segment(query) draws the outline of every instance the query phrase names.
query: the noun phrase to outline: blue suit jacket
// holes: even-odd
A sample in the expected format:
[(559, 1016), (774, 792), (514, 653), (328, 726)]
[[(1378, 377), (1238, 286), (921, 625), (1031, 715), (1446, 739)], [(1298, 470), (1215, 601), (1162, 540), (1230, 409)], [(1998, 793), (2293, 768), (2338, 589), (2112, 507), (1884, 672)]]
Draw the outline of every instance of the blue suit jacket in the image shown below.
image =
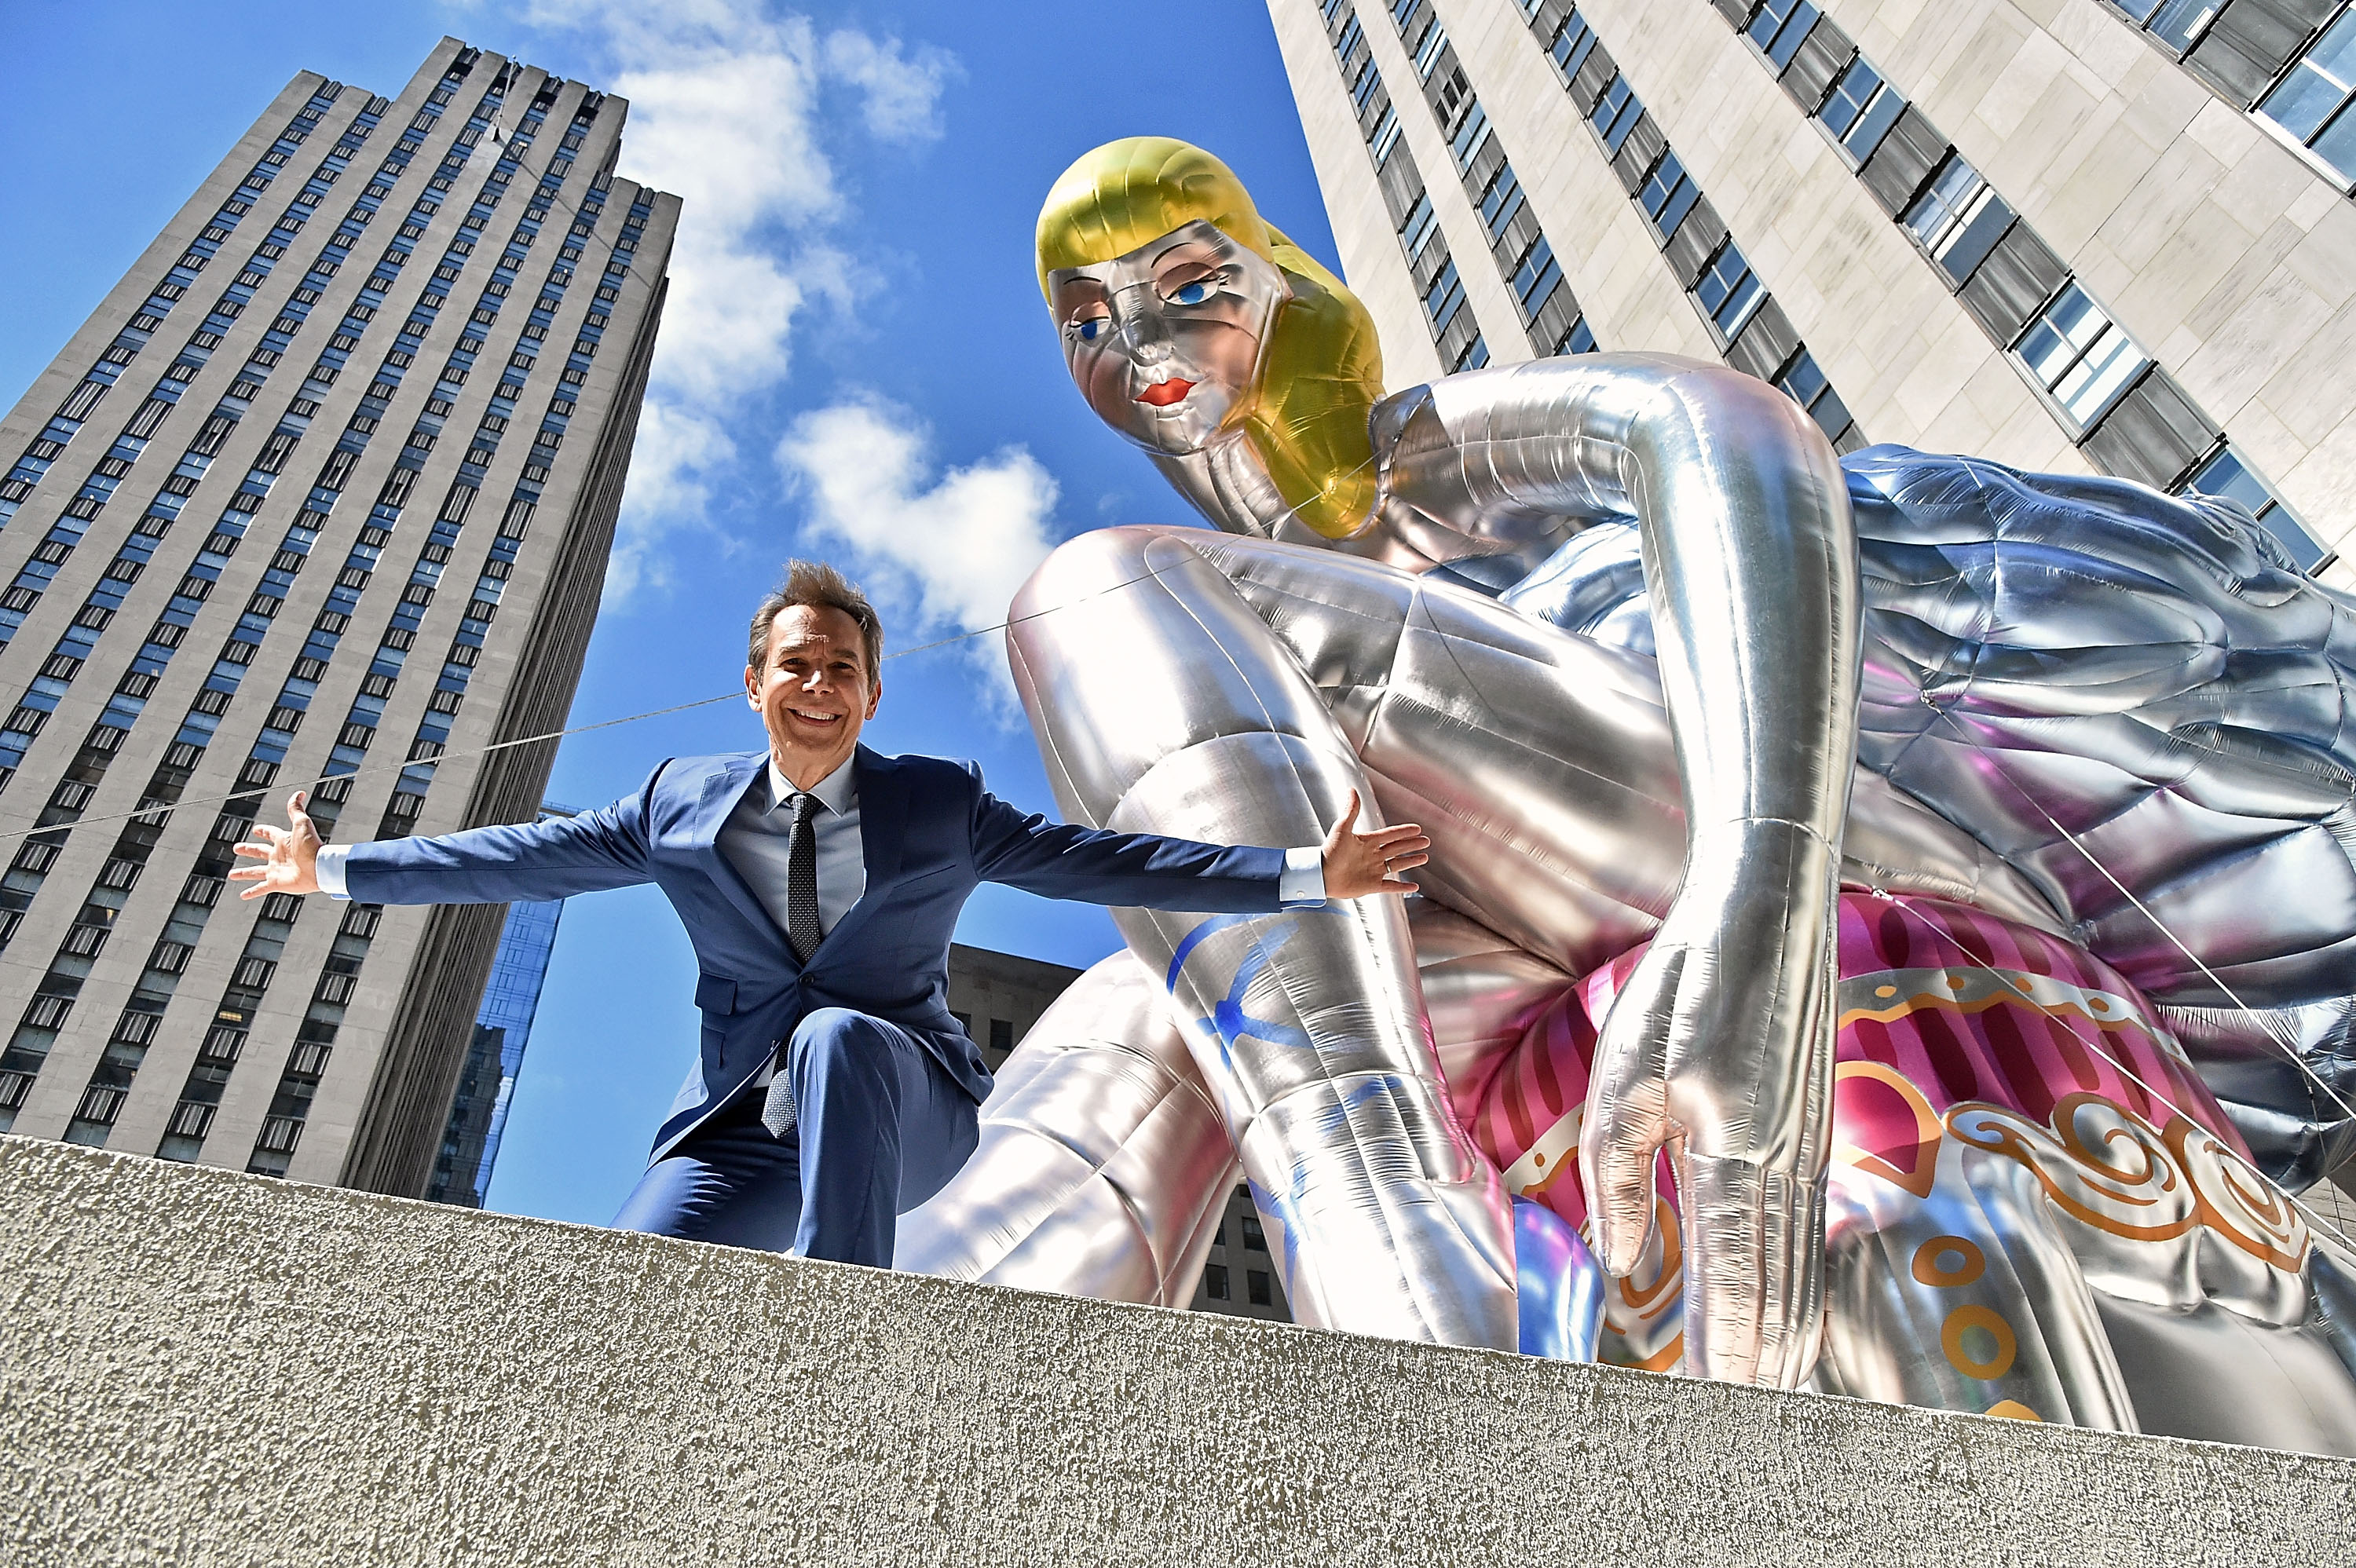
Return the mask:
[(1087, 829), (1025, 814), (986, 792), (974, 764), (921, 756), (887, 757), (860, 746), (854, 760), (867, 880), (865, 891), (803, 965), (753, 892), (716, 848), (723, 824), (766, 766), (766, 752), (668, 761), (629, 798), (572, 818), (352, 845), (346, 867), (351, 898), (378, 904), (531, 901), (651, 881), (660, 886), (683, 921), (700, 961), (695, 999), (703, 1019), (701, 1054), (656, 1138), (660, 1156), (740, 1091), (810, 1010), (842, 1006), (893, 1021), (915, 1035), (978, 1103), (991, 1083), (979, 1052), (945, 1006), (948, 952), (959, 910), (978, 883), (995, 880), (1044, 895), (1119, 906), (1250, 913), (1279, 909), (1283, 851)]

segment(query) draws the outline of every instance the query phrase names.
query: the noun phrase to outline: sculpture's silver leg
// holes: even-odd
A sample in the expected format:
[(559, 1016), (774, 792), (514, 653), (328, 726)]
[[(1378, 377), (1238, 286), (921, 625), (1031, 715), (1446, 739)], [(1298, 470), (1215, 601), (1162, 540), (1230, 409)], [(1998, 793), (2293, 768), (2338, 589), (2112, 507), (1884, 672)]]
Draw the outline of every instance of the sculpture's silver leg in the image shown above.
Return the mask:
[[(1238, 1178), (1228, 1134), (1168, 1011), (1168, 996), (1125, 951), (1094, 967), (1033, 1028), (1001, 1071), (981, 1114), (980, 1148), (942, 1191), (900, 1221), (895, 1267), (951, 1277), (1174, 1307), (1189, 1301), (1226, 1193)], [(1570, 984), (1570, 977), (1458, 914), (1420, 899), (1408, 907), (1434, 1046), (1461, 1118), (1537, 1012)], [(1577, 1328), (1593, 1263), (1580, 1247), (1543, 1293), (1550, 1314), (1574, 1326), (1563, 1345), (1591, 1345), (1592, 1334)], [(1526, 1349), (1531, 1256), (1519, 1257)]]
[(892, 1265), (911, 1272), (1160, 1307), (1186, 1307), (1235, 1179), (1235, 1147), (1170, 1018), (1164, 991), (1130, 954), (1115, 954), (1073, 982), (1008, 1059), (982, 1110), (980, 1145), (946, 1188), (901, 1219)]
[(1130, 955), (1120, 952), (1092, 967), (1044, 1015), (1003, 1068), (980, 1114), (980, 1147), (947, 1188), (898, 1221), (894, 1267), (948, 1277), (1168, 1307), (1185, 1307), (1191, 1298), (1237, 1168), (1226, 1130), (1168, 1013), (1166, 993)]
[[(1214, 1090), (1262, 1212), (1280, 1226), (1286, 1292), (1302, 1321), (1387, 1336), (1512, 1349), (1518, 1340), (1510, 1212), (1500, 1186), (1450, 1114), (1423, 1018), (1405, 914), (1394, 900), (1368, 900), (1251, 918), (1119, 911), (1124, 937), (1175, 997), (1195, 1060)], [(1183, 534), (1130, 529), (1092, 533), (1059, 549), (1017, 598), (1009, 656), (1066, 815), (1102, 826), (1274, 846), (1314, 844), (1365, 781), (1351, 746), (1298, 661)]]
[[(1652, 661), (1537, 624), (1482, 596), (1332, 554), (1188, 529), (1119, 529), (1084, 536), (1055, 555), (1018, 602), (1009, 653), (1065, 809), (1076, 819), (1271, 845), (1314, 841), (1348, 789), (1365, 780), (1388, 817), (1421, 821), (1434, 838), (1433, 863), (1417, 875), (1431, 899), (1467, 912), (1529, 955), (1577, 975), (1644, 941), (1676, 898), (1685, 833), (1676, 764)], [(1454, 1198), (1469, 1190), (1441, 1119), (1396, 923), (1381, 909), (1205, 923), (1151, 914), (1125, 917), (1124, 933), (1199, 1022), (1193, 1043), (1271, 1215), (1296, 1230), (1292, 1188), (1314, 1168), (1336, 1173), (1320, 1204), (1337, 1203), (1367, 1227), (1352, 1249), (1391, 1245), (1369, 1171), (1396, 1168)], [(1436, 1320), (1417, 1299), (1505, 1258), (1503, 1205), (1472, 1233), (1456, 1208), (1390, 1210), (1432, 1224), (1450, 1264), (1400, 1263), (1407, 1284), (1352, 1291), (1344, 1326), (1418, 1335)], [(1955, 888), (1986, 883), (1983, 850), (1887, 791), (1860, 805), (1889, 826), (1858, 880)], [(1483, 1308), (1479, 1342), (1505, 1344), (1504, 1314)], [(1329, 1321), (1307, 1281), (1288, 1288), (1312, 1321)], [(1264, 1178), (1254, 1167), (1254, 1132), (1279, 1140)], [(1504, 1273), (1478, 1288), (1494, 1303), (1506, 1295)], [(1375, 1133), (1361, 1114), (1376, 1100), (1387, 1132)], [(1387, 1138), (1404, 1139), (1405, 1151), (1367, 1158)]]

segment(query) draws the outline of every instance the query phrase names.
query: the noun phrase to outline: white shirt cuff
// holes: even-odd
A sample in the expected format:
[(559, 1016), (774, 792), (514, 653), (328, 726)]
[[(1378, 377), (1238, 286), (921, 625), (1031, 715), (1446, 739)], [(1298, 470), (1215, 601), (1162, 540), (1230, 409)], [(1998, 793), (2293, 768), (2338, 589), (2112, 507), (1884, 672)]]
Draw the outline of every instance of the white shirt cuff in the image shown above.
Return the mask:
[(335, 899), (348, 899), (346, 864), (351, 846), (328, 845), (321, 847), (316, 857), (315, 875), (321, 891)]
[(1280, 899), (1284, 907), (1316, 907), (1325, 902), (1326, 894), (1322, 865), (1322, 846), (1308, 846), (1287, 849), (1284, 866), (1280, 880)]

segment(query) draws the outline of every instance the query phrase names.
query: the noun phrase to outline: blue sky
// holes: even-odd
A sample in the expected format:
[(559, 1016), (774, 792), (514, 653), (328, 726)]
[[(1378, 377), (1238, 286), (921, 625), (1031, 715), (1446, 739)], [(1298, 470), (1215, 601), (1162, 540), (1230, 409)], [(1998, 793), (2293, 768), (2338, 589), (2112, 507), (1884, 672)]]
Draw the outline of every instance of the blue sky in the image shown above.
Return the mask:
[[(1124, 133), (1171, 133), (1208, 146), (1237, 168), (1269, 218), (1331, 264), (1333, 251), (1265, 9), (1257, 0), (1061, 9), (892, 1), (795, 9), (746, 0), (332, 5), (258, 0), (233, 5), (10, 0), (11, 93), (0, 96), (0, 159), (17, 192), (0, 239), (0, 399), (12, 401), (288, 77), (306, 68), (375, 91), (396, 92), (444, 32), (632, 98), (620, 171), (688, 197), (672, 267), (674, 288), (613, 572), (572, 720), (583, 724), (721, 693), (739, 680), (749, 604), (790, 554), (833, 558), (876, 590), (901, 647), (993, 622), (1031, 561), (1052, 542), (1093, 526), (1189, 518), (1152, 470), (1089, 417), (1067, 381), (1033, 281), (1031, 230), (1046, 186), (1082, 150)], [(619, 1205), (695, 1047), (691, 952), (660, 895), (633, 889), (570, 903), (490, 1195), (497, 1209), (597, 1223)], [(883, 749), (976, 757), (1001, 795), (1043, 811), (1052, 803), (992, 636), (888, 664), (883, 709), (868, 734)], [(551, 797), (592, 805), (629, 791), (662, 756), (759, 745), (753, 716), (724, 705), (584, 735), (562, 747)], [(1078, 965), (1118, 944), (1102, 912), (986, 888), (968, 908), (960, 939)]]

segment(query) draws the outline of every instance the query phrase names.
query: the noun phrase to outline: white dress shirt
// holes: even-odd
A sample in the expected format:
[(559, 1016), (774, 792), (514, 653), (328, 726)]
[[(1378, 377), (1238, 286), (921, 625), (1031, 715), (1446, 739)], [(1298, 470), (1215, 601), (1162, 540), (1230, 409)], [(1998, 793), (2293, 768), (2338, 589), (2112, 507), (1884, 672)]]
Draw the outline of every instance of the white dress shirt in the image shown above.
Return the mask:
[[(771, 758), (761, 780), (747, 789), (719, 834), (716, 847), (745, 882), (781, 933), (788, 929), (787, 871), (796, 790)], [(854, 764), (848, 760), (809, 791), (819, 805), (813, 816), (819, 926), (822, 939), (864, 894), (866, 877)], [(1288, 908), (1319, 905), (1325, 900), (1320, 845), (1287, 849), (1279, 889), (1280, 901)], [(348, 898), (345, 864), (351, 847), (329, 844), (319, 850), (315, 874), (322, 891), (336, 898)]]
[[(788, 868), (797, 790), (771, 758), (762, 779), (747, 789), (719, 834), (716, 847), (744, 880), (780, 931), (788, 931)], [(854, 765), (848, 760), (809, 791), (818, 804), (813, 815), (819, 925), (821, 937), (829, 933), (865, 891), (866, 876)]]

